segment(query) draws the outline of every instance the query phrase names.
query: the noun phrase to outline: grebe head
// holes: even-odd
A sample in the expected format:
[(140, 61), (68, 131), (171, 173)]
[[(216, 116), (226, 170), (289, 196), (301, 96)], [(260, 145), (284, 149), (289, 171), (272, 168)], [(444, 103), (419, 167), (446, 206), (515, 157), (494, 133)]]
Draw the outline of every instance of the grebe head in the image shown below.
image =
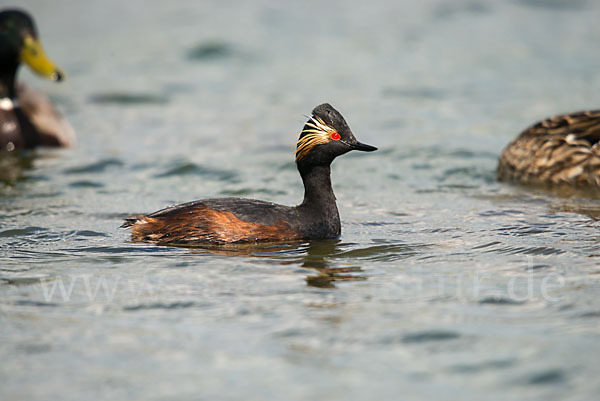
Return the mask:
[(296, 146), (296, 162), (298, 166), (319, 165), (328, 165), (338, 156), (342, 155), (352, 150), (366, 151), (369, 152), (377, 150), (376, 147), (359, 142), (355, 137), (342, 115), (328, 103), (324, 103), (314, 108), (300, 135), (299, 139)]

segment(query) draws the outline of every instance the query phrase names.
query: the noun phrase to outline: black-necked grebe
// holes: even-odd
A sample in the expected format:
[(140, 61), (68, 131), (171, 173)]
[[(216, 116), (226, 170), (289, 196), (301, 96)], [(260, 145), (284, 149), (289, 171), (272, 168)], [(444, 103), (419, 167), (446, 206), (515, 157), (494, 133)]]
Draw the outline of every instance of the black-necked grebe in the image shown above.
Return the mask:
[(64, 121), (58, 111), (47, 98), (22, 84), (16, 84), (15, 79), (19, 66), (22, 62), (28, 65), (32, 70), (40, 75), (60, 82), (64, 77), (64, 73), (47, 58), (39, 41), (33, 20), (27, 13), (21, 10), (12, 9), (0, 11), (0, 150), (12, 150), (22, 148), (33, 148), (40, 145), (47, 146), (71, 146), (74, 141), (74, 133), (69, 124)]
[(305, 190), (304, 199), (300, 206), (291, 207), (258, 200), (235, 198), (224, 198), (200, 200), (171, 207), (146, 215), (135, 216), (126, 220), (122, 227), (131, 227), (132, 240), (163, 244), (182, 245), (198, 245), (210, 243), (219, 244), (253, 242), (280, 242), (313, 239), (337, 238), (341, 232), (341, 225), (330, 177), (330, 165), (335, 158), (352, 150), (373, 151), (378, 148), (358, 142), (341, 114), (329, 104), (321, 104), (314, 109), (311, 116), (304, 126), (296, 146), (296, 164), (303, 181)]
[(555, 116), (539, 122), (528, 128), (509, 144), (500, 156), (497, 172), (497, 176), (499, 180), (516, 182), (526, 184), (549, 185), (560, 185), (564, 184), (577, 187), (600, 188), (600, 110), (593, 111), (583, 111), (570, 114)]

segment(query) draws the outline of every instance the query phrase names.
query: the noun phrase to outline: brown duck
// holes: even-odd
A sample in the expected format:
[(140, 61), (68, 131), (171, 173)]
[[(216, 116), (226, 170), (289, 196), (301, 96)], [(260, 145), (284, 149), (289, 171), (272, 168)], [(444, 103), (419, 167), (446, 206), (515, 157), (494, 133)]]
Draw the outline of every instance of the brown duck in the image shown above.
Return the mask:
[(549, 185), (565, 185), (600, 189), (600, 110), (584, 111), (551, 117), (535, 124), (524, 131), (506, 147), (500, 157), (497, 172), (497, 179), (504, 181), (510, 181), (526, 184)]

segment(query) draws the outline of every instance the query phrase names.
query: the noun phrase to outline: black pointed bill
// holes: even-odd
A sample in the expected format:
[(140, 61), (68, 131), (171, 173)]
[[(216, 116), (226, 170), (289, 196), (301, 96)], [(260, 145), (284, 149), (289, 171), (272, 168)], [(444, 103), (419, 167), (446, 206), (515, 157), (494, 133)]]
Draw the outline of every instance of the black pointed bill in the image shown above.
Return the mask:
[(377, 147), (376, 147), (356, 141), (351, 143), (345, 142), (343, 142), (353, 150), (363, 151), (367, 152), (371, 152), (377, 150)]

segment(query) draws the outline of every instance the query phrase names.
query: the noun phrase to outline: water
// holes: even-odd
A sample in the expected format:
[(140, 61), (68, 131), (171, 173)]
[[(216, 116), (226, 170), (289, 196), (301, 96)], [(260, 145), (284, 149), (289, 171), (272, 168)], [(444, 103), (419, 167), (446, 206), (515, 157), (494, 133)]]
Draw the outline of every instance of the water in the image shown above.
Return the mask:
[[(78, 146), (71, 150), (42, 150), (26, 157), (3, 157), (0, 204), (0, 398), (8, 400), (325, 399), (331, 400), (454, 399), (593, 400), (600, 394), (599, 199), (496, 183), (494, 172), (499, 151), (523, 128), (544, 116), (598, 106), (600, 3), (581, 0), (366, 2), (113, 1), (95, 2), (21, 0), (36, 17), (47, 53), (68, 73), (62, 85), (43, 81), (23, 70), (20, 77), (52, 97), (78, 132)], [(341, 240), (277, 246), (188, 249), (129, 243), (127, 230), (117, 229), (125, 216), (205, 197), (243, 196), (296, 205), (302, 198), (302, 186), (293, 162), (293, 145), (307, 113), (326, 100), (342, 111), (359, 140), (380, 147), (378, 153), (345, 155), (333, 164), (333, 180), (343, 225)]]

